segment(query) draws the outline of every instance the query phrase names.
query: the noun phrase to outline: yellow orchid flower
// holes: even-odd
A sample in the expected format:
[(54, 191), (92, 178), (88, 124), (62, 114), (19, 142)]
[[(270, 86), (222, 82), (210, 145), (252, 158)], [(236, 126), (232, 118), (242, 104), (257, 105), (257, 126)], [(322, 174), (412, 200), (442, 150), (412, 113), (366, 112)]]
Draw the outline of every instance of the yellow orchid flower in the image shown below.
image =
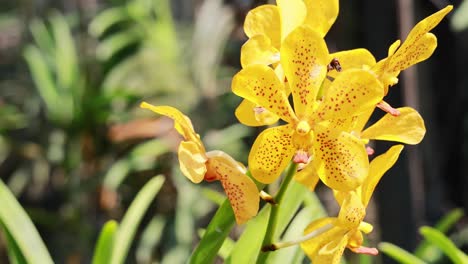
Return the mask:
[[(241, 64), (243, 68), (252, 64), (274, 65), (279, 79), (283, 79), (281, 65), (279, 64), (280, 58), (279, 53), (281, 44), (289, 33), (300, 25), (307, 25), (314, 29), (323, 38), (335, 21), (338, 14), (339, 0), (278, 0), (276, 5), (262, 5), (252, 10), (247, 14), (244, 25), (244, 30), (249, 39), (242, 47), (241, 52)], [(274, 124), (279, 120), (278, 116), (259, 105), (257, 105), (247, 100), (243, 100), (236, 110), (236, 115), (241, 123), (250, 126), (261, 126)]]
[[(335, 53), (331, 55), (340, 62), (343, 71), (348, 69), (357, 68), (361, 69), (363, 68), (370, 69), (377, 77), (382, 84), (384, 90), (384, 94), (387, 95), (389, 87), (398, 83), (398, 77), (399, 73), (413, 65), (429, 58), (433, 53), (437, 45), (437, 39), (435, 35), (428, 32), (431, 30), (440, 23), (440, 22), (454, 7), (450, 5), (427, 17), (414, 26), (401, 46), (400, 40), (395, 41), (389, 48), (387, 57), (377, 62), (370, 52), (364, 49), (359, 49)], [(376, 106), (391, 114), (396, 116), (400, 114), (398, 110), (392, 107), (383, 100)], [(336, 78), (341, 73), (333, 71), (328, 74), (330, 79)], [(331, 82), (325, 80), (323, 89), (326, 90)], [(369, 117), (372, 111), (364, 115)]]
[(254, 182), (247, 176), (245, 167), (240, 164), (227, 154), (218, 150), (207, 152), (199, 136), (194, 130), (190, 119), (175, 108), (168, 106), (156, 106), (143, 102), (140, 106), (143, 108), (148, 109), (158, 114), (166, 116), (174, 120), (174, 127), (184, 139), (180, 144), (178, 150), (178, 155), (181, 172), (190, 180), (195, 183), (199, 183), (203, 180), (210, 181), (220, 180), (233, 209), (237, 223), (242, 224), (257, 214), (259, 206), (259, 192)]
[[(300, 240), (302, 248), (314, 264), (328, 263), (339, 263), (345, 247), (356, 253), (375, 255), (379, 252), (374, 248), (363, 247), (363, 232), (367, 234), (372, 231), (373, 226), (363, 221), (365, 215), (365, 211), (374, 190), (377, 184), (385, 172), (393, 166), (398, 158), (403, 148), (402, 144), (392, 147), (385, 153), (375, 158), (370, 164), (369, 173), (361, 187), (349, 192), (337, 192), (336, 196), (341, 208), (338, 217), (330, 217), (322, 218), (311, 223), (304, 231), (305, 237)], [(291, 242), (275, 244), (275, 248), (292, 245)]]
[(249, 39), (243, 46), (241, 52), (241, 63), (242, 67), (254, 64), (262, 64), (267, 65), (279, 62), (279, 52), (281, 44), (290, 32), (301, 25), (307, 25), (314, 29), (321, 37), (324, 37), (337, 18), (339, 7), (339, 0), (277, 0), (277, 5), (262, 5), (248, 12), (244, 24), (244, 30)]
[(232, 84), (232, 89), (234, 93), (254, 103), (262, 106), (280, 117), (288, 124), (267, 129), (260, 134), (253, 145), (249, 157), (249, 167), (252, 174), (258, 181), (265, 183), (273, 182), (293, 157), (296, 163), (308, 163), (308, 159), (313, 156), (313, 161), (323, 182), (331, 188), (344, 191), (353, 189), (362, 183), (362, 175), (367, 175), (367, 154), (361, 140), (343, 130), (328, 128), (329, 120), (353, 116), (373, 108), (383, 98), (383, 90), (375, 76), (368, 71), (355, 69), (344, 72), (337, 77), (323, 96), (323, 100), (316, 100), (317, 94), (326, 75), (329, 56), (327, 47), (323, 39), (318, 33), (306, 26), (300, 26), (290, 33), (283, 43), (281, 49), (281, 63), (293, 97), (294, 111), (288, 101), (283, 82), (278, 79), (273, 69), (264, 65), (250, 65), (234, 76)]
[(400, 41), (398, 40), (391, 45), (388, 52), (388, 57), (378, 62), (372, 69), (378, 76), (378, 77), (382, 82), (386, 95), (388, 92), (388, 87), (395, 85), (398, 81), (397, 77), (401, 71), (417, 63), (425, 60), (431, 56), (437, 46), (437, 39), (435, 35), (428, 32), (440, 23), (440, 22), (453, 8), (452, 4), (443, 9), (427, 17), (414, 26), (401, 46), (400, 45)]

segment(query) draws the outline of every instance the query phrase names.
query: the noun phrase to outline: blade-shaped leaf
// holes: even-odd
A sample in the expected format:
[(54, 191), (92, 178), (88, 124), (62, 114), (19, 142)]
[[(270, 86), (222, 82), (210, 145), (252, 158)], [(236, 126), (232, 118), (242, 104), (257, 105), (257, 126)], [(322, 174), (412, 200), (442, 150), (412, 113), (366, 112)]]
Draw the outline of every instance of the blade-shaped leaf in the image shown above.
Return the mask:
[(117, 7), (111, 8), (105, 10), (96, 16), (91, 22), (89, 26), (88, 30), (91, 35), (95, 37), (99, 37), (107, 30), (112, 26), (119, 22), (127, 20), (129, 17), (127, 13), (125, 8), (121, 7)]
[(4, 183), (0, 179), (0, 201), (2, 201), (2, 205), (0, 207), (0, 221), (12, 237), (28, 263), (53, 263), (48, 251), (38, 232), (27, 214)]
[(248, 222), (246, 228), (236, 243), (234, 248), (232, 249), (231, 254), (227, 260), (226, 258), (226, 263), (233, 263), (231, 264), (240, 263), (256, 263), (257, 258), (261, 250), (263, 239), (265, 234), (270, 213), (271, 207), (270, 205), (266, 205), (260, 211), (258, 215), (254, 218)]
[[(291, 223), (282, 238), (283, 241), (288, 241), (299, 238), (303, 235), (304, 230), (309, 223), (321, 217), (325, 217), (327, 214), (316, 194), (307, 190), (302, 190), (302, 188), (307, 189), (304, 187), (296, 187), (301, 189), (304, 193), (304, 200), (305, 208), (300, 211), (297, 215), (295, 215)], [(272, 252), (268, 258), (268, 263), (278, 263), (276, 264), (285, 263), (301, 263), (305, 256), (304, 252), (302, 250), (299, 246), (294, 246), (292, 247), (286, 248)]]
[(58, 88), (62, 90), (66, 94), (70, 94), (78, 92), (73, 90), (78, 88), (73, 86), (78, 77), (78, 61), (73, 37), (69, 26), (63, 15), (58, 12), (54, 12), (50, 19), (53, 34), (55, 41), (55, 61), (58, 85)]
[(115, 242), (112, 251), (112, 256), (109, 263), (115, 264), (124, 263), (128, 252), (139, 224), (147, 209), (161, 188), (165, 178), (161, 175), (153, 178), (143, 187), (134, 199), (123, 218), (115, 236)]
[(426, 226), (420, 228), (420, 232), (423, 237), (432, 243), (438, 246), (454, 263), (459, 264), (463, 264), (468, 263), (468, 256), (459, 249), (457, 247), (452, 241), (441, 232), (434, 228)]
[(8, 257), (10, 261), (11, 264), (27, 264), (27, 262), (22, 253), (15, 240), (11, 235), (9, 231), (3, 225), (0, 220), (0, 231), (3, 231), (6, 242), (7, 251)]
[(219, 207), (215, 215), (206, 229), (205, 233), (198, 245), (193, 252), (190, 258), (190, 263), (195, 264), (212, 263), (216, 257), (218, 252), (224, 241), (235, 224), (234, 214), (231, 206), (227, 198), (224, 203)]
[[(440, 220), (437, 223), (434, 227), (441, 232), (445, 233), (451, 228), (462, 218), (464, 214), (463, 210), (458, 208), (453, 210), (446, 215)], [(414, 254), (420, 258), (430, 262), (436, 258), (441, 255), (440, 250), (428, 241), (424, 239), (416, 249)]]
[(409, 252), (393, 244), (385, 242), (382, 242), (378, 244), (378, 246), (379, 250), (388, 256), (402, 264), (425, 264), (425, 262)]
[(114, 241), (115, 234), (118, 228), (118, 224), (115, 220), (111, 220), (106, 222), (102, 229), (97, 242), (94, 252), (92, 263), (95, 264), (102, 264), (107, 263), (110, 258), (112, 254), (112, 249)]

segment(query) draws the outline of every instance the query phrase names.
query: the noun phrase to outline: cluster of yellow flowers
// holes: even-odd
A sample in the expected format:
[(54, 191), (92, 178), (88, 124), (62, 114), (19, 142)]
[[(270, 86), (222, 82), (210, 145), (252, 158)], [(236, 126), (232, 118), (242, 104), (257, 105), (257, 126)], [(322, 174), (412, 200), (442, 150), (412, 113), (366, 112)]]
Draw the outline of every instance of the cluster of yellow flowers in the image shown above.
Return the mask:
[[(431, 56), (437, 45), (436, 37), (428, 32), (435, 27), (453, 7), (449, 6), (417, 23), (402, 45), (399, 40), (389, 46), (388, 57), (377, 62), (371, 53), (365, 49), (356, 49), (329, 53), (324, 37), (336, 19), (339, 8), (338, 0), (278, 0), (276, 5), (262, 5), (250, 11), (245, 19), (244, 30), (249, 39), (243, 46), (241, 52), (242, 70), (235, 75), (232, 82), (232, 91), (244, 99), (235, 112), (240, 122), (248, 126), (270, 126), (258, 136), (250, 151), (248, 168), (253, 178), (259, 182), (266, 184), (274, 182), (291, 162), (299, 164), (295, 179), (313, 190), (319, 180), (332, 189), (341, 208), (337, 217), (328, 217), (314, 221), (305, 230), (305, 238), (300, 245), (314, 263), (338, 263), (346, 247), (357, 253), (376, 254), (377, 249), (363, 247), (363, 233), (369, 233), (373, 226), (363, 221), (370, 198), (381, 177), (396, 161), (404, 146), (396, 145), (370, 162), (368, 156), (374, 151), (366, 145), (371, 140), (385, 140), (411, 144), (419, 144), (425, 133), (424, 121), (416, 110), (409, 107), (393, 108), (383, 100), (390, 86), (397, 84), (400, 71)], [(178, 154), (182, 173), (195, 183), (219, 180), (223, 186), (232, 206), (238, 224), (242, 224), (257, 214), (259, 203), (259, 191), (252, 179), (246, 175), (247, 169), (227, 154), (218, 150), (207, 152), (188, 118), (176, 109), (168, 106), (153, 106), (143, 102), (142, 107), (173, 119), (177, 130), (184, 138), (179, 147)], [(377, 122), (364, 128), (376, 107), (388, 113)], [(280, 118), (285, 124), (276, 126)]]

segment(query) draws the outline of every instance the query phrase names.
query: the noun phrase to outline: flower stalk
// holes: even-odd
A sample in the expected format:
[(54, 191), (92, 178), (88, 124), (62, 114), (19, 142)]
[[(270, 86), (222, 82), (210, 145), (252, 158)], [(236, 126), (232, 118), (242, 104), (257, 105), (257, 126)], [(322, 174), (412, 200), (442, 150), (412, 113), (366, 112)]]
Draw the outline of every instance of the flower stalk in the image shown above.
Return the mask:
[[(272, 205), (269, 218), (268, 223), (267, 229), (263, 240), (262, 245), (267, 246), (272, 244), (275, 237), (275, 233), (278, 220), (278, 215), (281, 204), (284, 198), (285, 193), (291, 181), (292, 180), (297, 169), (297, 164), (292, 162), (286, 170), (285, 176), (282, 182), (279, 190), (275, 197), (276, 205)], [(261, 264), (266, 262), (267, 257), (268, 259), (269, 251), (261, 252), (257, 261), (257, 263)]]

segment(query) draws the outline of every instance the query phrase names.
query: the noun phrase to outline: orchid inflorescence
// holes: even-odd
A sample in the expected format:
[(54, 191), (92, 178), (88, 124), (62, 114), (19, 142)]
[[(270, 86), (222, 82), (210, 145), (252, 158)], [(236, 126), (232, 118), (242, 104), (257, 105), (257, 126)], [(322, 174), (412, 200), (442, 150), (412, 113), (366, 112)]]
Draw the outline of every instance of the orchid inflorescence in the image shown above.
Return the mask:
[[(248, 40), (243, 46), (241, 52), (242, 69), (233, 78), (231, 91), (244, 99), (236, 110), (235, 115), (242, 124), (249, 126), (271, 126), (260, 133), (252, 146), (248, 159), (248, 170), (253, 178), (260, 183), (269, 184), (277, 180), (291, 162), (297, 164), (294, 179), (304, 184), (313, 191), (319, 180), (331, 189), (340, 207), (339, 216), (321, 218), (310, 223), (304, 232), (305, 236), (294, 241), (265, 245), (264, 249), (273, 250), (299, 243), (314, 263), (339, 263), (345, 247), (357, 253), (376, 255), (378, 249), (363, 247), (363, 233), (369, 233), (373, 226), (364, 221), (367, 206), (377, 184), (384, 173), (394, 165), (403, 148), (402, 144), (393, 146), (386, 152), (369, 161), (369, 157), (374, 151), (368, 146), (369, 140), (384, 140), (416, 145), (424, 138), (425, 130), (424, 121), (417, 111), (410, 107), (394, 108), (384, 101), (390, 87), (397, 83), (399, 72), (430, 57), (437, 46), (437, 39), (430, 31), (452, 10), (452, 6), (448, 6), (421, 21), (414, 27), (401, 45), (399, 40), (390, 45), (387, 58), (377, 61), (369, 51), (362, 48), (330, 53), (324, 38), (338, 15), (338, 0), (278, 0), (276, 5), (267, 4), (257, 7), (247, 14), (244, 27)], [(168, 106), (154, 106), (143, 102), (142, 107), (173, 119), (175, 128), (184, 137), (177, 150), (182, 173), (194, 183), (219, 180), (232, 206), (237, 223), (242, 224), (258, 214), (260, 191), (247, 173), (247, 168), (222, 151), (218, 150), (207, 152), (199, 136), (194, 130), (189, 118), (176, 109)], [(376, 107), (388, 113), (372, 125), (366, 125)], [(281, 125), (276, 125), (281, 118)]]

